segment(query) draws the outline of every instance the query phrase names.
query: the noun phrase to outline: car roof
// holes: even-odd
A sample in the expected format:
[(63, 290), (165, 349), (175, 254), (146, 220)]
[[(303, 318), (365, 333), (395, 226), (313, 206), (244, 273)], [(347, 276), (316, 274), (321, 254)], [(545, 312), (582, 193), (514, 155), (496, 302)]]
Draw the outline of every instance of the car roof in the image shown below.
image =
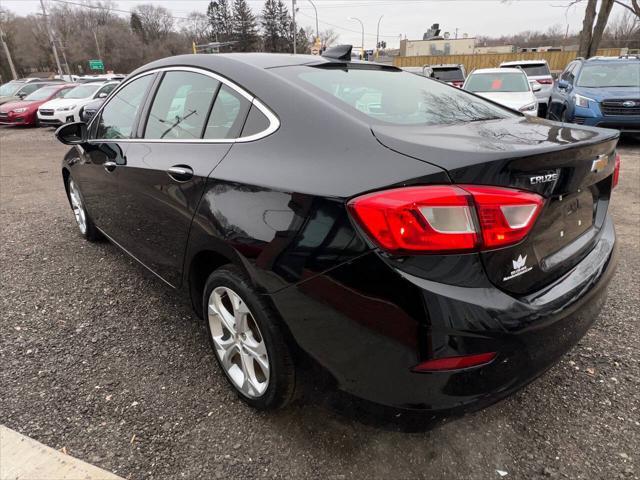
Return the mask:
[(540, 59), (538, 60), (521, 60), (511, 61), (501, 62), (500, 66), (501, 65), (528, 65), (543, 64), (547, 64), (548, 62), (544, 59)]
[(524, 74), (524, 73), (521, 69), (517, 68), (487, 68), (483, 69), (478, 69), (474, 70), (471, 74), (484, 73), (520, 73)]

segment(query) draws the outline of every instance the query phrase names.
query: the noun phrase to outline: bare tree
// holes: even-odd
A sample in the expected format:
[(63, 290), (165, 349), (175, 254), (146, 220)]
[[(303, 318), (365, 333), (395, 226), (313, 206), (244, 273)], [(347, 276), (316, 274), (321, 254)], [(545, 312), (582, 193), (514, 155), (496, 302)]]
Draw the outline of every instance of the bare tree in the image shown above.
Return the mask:
[(186, 37), (191, 39), (197, 43), (205, 41), (209, 39), (211, 28), (208, 17), (203, 13), (193, 11), (187, 17), (187, 19), (182, 21), (182, 31)]
[(135, 7), (132, 11), (132, 15), (135, 14), (139, 20), (144, 36), (145, 41), (150, 42), (157, 40), (166, 38), (173, 28), (173, 18), (170, 13), (166, 8), (147, 4), (142, 4)]

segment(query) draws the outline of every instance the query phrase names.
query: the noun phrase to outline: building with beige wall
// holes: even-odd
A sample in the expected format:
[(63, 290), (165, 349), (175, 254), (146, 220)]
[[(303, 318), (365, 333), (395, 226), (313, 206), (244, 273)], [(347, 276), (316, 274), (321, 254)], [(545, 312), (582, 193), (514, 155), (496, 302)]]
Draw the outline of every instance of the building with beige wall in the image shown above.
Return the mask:
[(475, 38), (465, 38), (453, 39), (428, 40), (409, 40), (405, 39), (400, 41), (400, 56), (421, 56), (444, 55), (450, 55), (473, 54), (475, 46)]

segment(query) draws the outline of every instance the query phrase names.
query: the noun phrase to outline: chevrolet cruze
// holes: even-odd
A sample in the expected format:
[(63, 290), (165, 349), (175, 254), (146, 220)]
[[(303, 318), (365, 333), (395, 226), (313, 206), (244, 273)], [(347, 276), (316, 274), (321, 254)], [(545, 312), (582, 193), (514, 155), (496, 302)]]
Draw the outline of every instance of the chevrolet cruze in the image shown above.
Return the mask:
[(585, 334), (599, 314), (616, 262), (615, 233), (608, 206), (618, 179), (617, 131), (559, 123), (524, 115), (467, 92), (390, 66), (351, 61), (350, 48), (337, 47), (320, 56), (265, 54), (189, 55), (162, 59), (139, 68), (115, 89), (88, 125), (73, 122), (57, 129), (57, 138), (73, 146), (62, 162), (62, 179), (81, 234), (91, 242), (105, 236), (171, 287), (189, 296), (197, 314), (206, 320), (214, 356), (232, 388), (249, 405), (262, 409), (281, 407), (293, 398), (305, 376), (364, 400), (395, 408), (451, 413), (487, 405), (523, 386), (552, 365)]

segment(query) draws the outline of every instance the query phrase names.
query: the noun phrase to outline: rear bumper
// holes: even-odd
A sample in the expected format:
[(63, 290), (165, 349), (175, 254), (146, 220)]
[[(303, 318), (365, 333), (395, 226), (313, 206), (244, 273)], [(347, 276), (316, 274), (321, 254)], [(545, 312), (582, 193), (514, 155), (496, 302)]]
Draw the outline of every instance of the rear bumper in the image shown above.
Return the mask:
[[(374, 403), (407, 410), (421, 410), (453, 414), (491, 404), (530, 382), (551, 366), (583, 336), (596, 319), (604, 303), (606, 290), (616, 266), (615, 233), (611, 219), (607, 217), (597, 244), (589, 255), (568, 274), (542, 291), (530, 296), (516, 298), (488, 284), (476, 288), (450, 285), (421, 278), (393, 269), (376, 254), (370, 254), (354, 262), (272, 295), (273, 303), (282, 316), (298, 346), (330, 375), (339, 389)], [(474, 354), (498, 351), (498, 356), (488, 365), (463, 370), (429, 373), (415, 373), (411, 369), (425, 359)], [(370, 288), (354, 281), (363, 274), (360, 270), (376, 272), (381, 278), (372, 279)]]

